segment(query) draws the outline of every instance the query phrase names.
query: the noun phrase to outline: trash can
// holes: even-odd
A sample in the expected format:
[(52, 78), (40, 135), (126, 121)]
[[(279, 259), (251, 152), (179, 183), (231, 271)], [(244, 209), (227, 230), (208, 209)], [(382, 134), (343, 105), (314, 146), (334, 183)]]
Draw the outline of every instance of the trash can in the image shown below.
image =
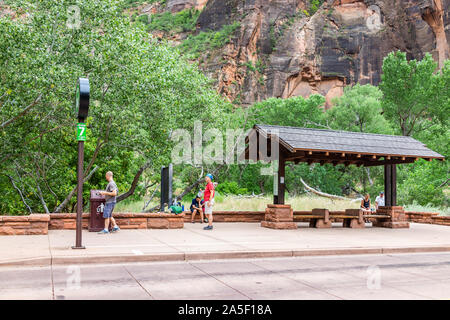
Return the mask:
[(89, 229), (88, 227), (89, 232), (98, 232), (104, 229), (104, 222), (103, 213), (105, 205), (105, 197), (98, 192), (102, 190), (90, 190), (90, 212)]

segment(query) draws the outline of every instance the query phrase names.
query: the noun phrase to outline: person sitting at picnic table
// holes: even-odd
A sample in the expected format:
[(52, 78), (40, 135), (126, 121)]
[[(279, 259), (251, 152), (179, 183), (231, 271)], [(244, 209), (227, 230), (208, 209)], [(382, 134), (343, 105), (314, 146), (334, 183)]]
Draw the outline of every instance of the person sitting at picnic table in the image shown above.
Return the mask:
[(376, 209), (377, 211), (380, 206), (385, 206), (385, 203), (384, 192), (380, 192), (380, 195), (376, 197), (375, 202)]
[(200, 214), (201, 219), (201, 223), (203, 223), (203, 207), (201, 198), (198, 194), (192, 201), (190, 208), (191, 212), (191, 223), (194, 223), (194, 219), (197, 212)]
[(366, 194), (364, 198), (364, 199), (361, 200), (361, 209), (362, 209), (364, 213), (371, 213), (371, 206), (370, 195), (368, 194)]

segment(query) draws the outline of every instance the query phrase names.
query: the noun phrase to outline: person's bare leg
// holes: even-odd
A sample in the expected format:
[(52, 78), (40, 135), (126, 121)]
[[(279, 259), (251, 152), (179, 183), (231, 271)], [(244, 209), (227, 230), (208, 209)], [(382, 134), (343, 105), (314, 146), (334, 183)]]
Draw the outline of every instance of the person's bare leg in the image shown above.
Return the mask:
[(204, 220), (203, 210), (200, 210), (199, 212), (201, 220), (201, 224), (202, 222), (203, 224)]
[(117, 225), (115, 219), (112, 217), (110, 218), (113, 225), (113, 227), (117, 227)]
[(195, 217), (197, 209), (194, 209), (194, 210), (191, 215), (191, 222), (194, 222)]
[(213, 218), (212, 219), (212, 214), (208, 214), (207, 217), (208, 215), (208, 222), (209, 226), (212, 226)]
[(105, 218), (105, 223), (104, 228), (105, 230), (109, 230), (109, 228), (110, 218)]

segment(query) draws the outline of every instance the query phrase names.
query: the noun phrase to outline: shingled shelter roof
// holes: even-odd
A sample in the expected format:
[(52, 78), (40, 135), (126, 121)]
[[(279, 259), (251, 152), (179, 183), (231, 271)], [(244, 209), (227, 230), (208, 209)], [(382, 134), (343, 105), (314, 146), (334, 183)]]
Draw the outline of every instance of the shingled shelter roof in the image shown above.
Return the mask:
[[(404, 163), (410, 163), (420, 158), (424, 158), (428, 160), (435, 159), (444, 160), (443, 156), (426, 147), (423, 143), (407, 136), (399, 136), (330, 130), (281, 126), (265, 125), (256, 124), (253, 131), (265, 137), (270, 137), (274, 130), (278, 131), (280, 149), (287, 161), (331, 163), (336, 164), (341, 163), (371, 166), (378, 165)], [(248, 158), (248, 149), (246, 153), (246, 158)]]

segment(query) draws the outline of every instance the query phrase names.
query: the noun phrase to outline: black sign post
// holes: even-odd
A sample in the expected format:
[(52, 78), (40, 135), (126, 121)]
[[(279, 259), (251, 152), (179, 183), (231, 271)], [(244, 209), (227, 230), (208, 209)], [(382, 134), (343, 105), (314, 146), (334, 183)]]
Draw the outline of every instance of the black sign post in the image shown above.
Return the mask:
[(173, 167), (170, 163), (168, 167), (162, 167), (161, 170), (161, 190), (160, 211), (164, 213), (165, 204), (167, 204), (169, 208), (172, 204), (172, 187)]
[(75, 246), (72, 246), (72, 249), (86, 249), (82, 244), (82, 222), (83, 200), (84, 161), (84, 142), (86, 139), (86, 126), (85, 121), (88, 115), (89, 106), (90, 90), (89, 80), (85, 78), (79, 78), (77, 82), (76, 93), (76, 107), (78, 111), (77, 137), (78, 143), (78, 153), (77, 176), (77, 206), (76, 229), (76, 242)]

